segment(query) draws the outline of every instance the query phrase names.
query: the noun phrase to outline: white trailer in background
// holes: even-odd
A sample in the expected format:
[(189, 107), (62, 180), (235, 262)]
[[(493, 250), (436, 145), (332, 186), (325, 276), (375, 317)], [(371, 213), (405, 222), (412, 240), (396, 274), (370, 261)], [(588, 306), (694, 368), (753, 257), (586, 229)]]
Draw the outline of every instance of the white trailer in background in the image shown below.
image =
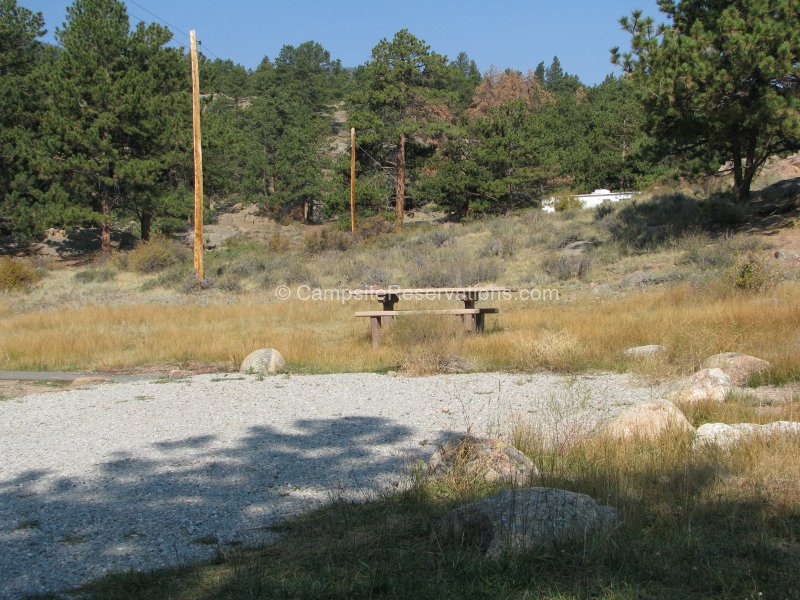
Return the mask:
[[(633, 197), (634, 192), (615, 192), (605, 189), (596, 189), (590, 194), (580, 194), (571, 197), (580, 200), (583, 208), (592, 208), (600, 205), (605, 201), (616, 202), (620, 200), (629, 199)], [(554, 212), (557, 199), (554, 197), (543, 200), (542, 205), (542, 209), (546, 212)]]

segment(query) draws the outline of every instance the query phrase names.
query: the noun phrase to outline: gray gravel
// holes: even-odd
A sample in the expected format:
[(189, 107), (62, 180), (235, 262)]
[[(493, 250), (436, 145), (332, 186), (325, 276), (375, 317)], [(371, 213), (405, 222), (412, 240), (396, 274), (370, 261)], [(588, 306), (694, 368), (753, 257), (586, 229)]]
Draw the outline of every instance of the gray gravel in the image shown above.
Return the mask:
[(619, 375), (582, 376), (479, 374), (410, 378), (370, 374), (339, 374), (335, 375), (254, 377), (206, 375), (169, 383), (147, 382), (119, 383), (0, 401), (0, 598), (16, 598), (23, 594), (67, 589), (114, 570), (155, 568), (212, 557), (218, 544), (267, 542), (265, 526), (338, 497), (366, 499), (383, 489), (407, 486), (411, 464), (430, 455), (434, 445), (455, 433), (507, 435), (514, 423), (528, 422), (555, 439), (576, 435), (626, 406), (660, 396), (662, 391)]

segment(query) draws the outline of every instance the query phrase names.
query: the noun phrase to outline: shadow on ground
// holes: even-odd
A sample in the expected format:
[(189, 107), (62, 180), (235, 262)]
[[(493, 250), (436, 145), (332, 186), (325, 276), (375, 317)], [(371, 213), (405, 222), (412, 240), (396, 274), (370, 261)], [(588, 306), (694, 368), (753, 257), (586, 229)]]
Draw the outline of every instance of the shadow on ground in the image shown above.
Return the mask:
[(241, 439), (223, 440), (212, 434), (154, 443), (150, 459), (117, 452), (97, 467), (92, 480), (32, 469), (0, 484), (0, 597), (72, 587), (104, 573), (132, 568), (152, 568), (212, 557), (219, 548), (265, 542), (272, 535), (264, 527), (303, 510), (319, 506), (335, 498), (366, 499), (407, 476), (410, 462), (424, 451), (410, 429), (383, 418), (348, 417), (343, 418), (298, 420), (290, 434), (265, 426), (252, 426)]

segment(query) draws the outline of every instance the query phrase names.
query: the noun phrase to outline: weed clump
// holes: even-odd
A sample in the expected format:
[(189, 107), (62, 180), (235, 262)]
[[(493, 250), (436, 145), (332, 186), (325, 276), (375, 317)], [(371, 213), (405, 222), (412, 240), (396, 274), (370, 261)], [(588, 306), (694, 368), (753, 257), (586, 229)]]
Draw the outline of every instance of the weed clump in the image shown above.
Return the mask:
[(542, 260), (541, 265), (542, 270), (549, 276), (557, 280), (568, 280), (572, 278), (576, 278), (580, 280), (584, 280), (588, 279), (591, 266), (591, 257), (580, 255), (556, 255), (550, 256)]
[(19, 290), (26, 290), (41, 279), (41, 275), (20, 260), (10, 257), (0, 257), (0, 291)]
[(774, 287), (777, 283), (777, 276), (773, 269), (758, 255), (754, 253), (751, 253), (741, 256), (727, 269), (723, 275), (724, 280), (735, 289), (746, 291), (755, 292), (768, 289)]
[(156, 273), (189, 261), (189, 249), (177, 241), (162, 237), (157, 237), (149, 241), (141, 243), (127, 254), (127, 268), (138, 273)]

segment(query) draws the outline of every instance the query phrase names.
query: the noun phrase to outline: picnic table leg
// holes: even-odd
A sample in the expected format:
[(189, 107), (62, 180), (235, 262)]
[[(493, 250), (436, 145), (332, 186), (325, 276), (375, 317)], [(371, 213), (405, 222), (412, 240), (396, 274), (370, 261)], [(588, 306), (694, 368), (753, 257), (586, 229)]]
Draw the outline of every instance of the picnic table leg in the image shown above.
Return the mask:
[[(395, 311), (395, 304), (399, 301), (399, 297), (394, 294), (390, 294), (386, 296), (379, 296), (378, 298), (382, 303), (384, 311)], [(381, 324), (384, 326), (389, 326), (392, 317), (381, 317)]]
[(380, 343), (381, 325), (382, 317), (370, 317), (370, 327), (372, 340), (372, 344), (373, 348), (377, 348)]
[(477, 313), (479, 314), (475, 315), (476, 319), (476, 332), (481, 333), (484, 331), (484, 327), (485, 321), (484, 322), (485, 314), (483, 313)]
[[(463, 315), (463, 320), (465, 324), (465, 330), (469, 333), (474, 333), (479, 329), (477, 315), (472, 314), (470, 315)], [(458, 296), (464, 303), (464, 309), (475, 309), (476, 297), (472, 294), (463, 294), (463, 293)]]

